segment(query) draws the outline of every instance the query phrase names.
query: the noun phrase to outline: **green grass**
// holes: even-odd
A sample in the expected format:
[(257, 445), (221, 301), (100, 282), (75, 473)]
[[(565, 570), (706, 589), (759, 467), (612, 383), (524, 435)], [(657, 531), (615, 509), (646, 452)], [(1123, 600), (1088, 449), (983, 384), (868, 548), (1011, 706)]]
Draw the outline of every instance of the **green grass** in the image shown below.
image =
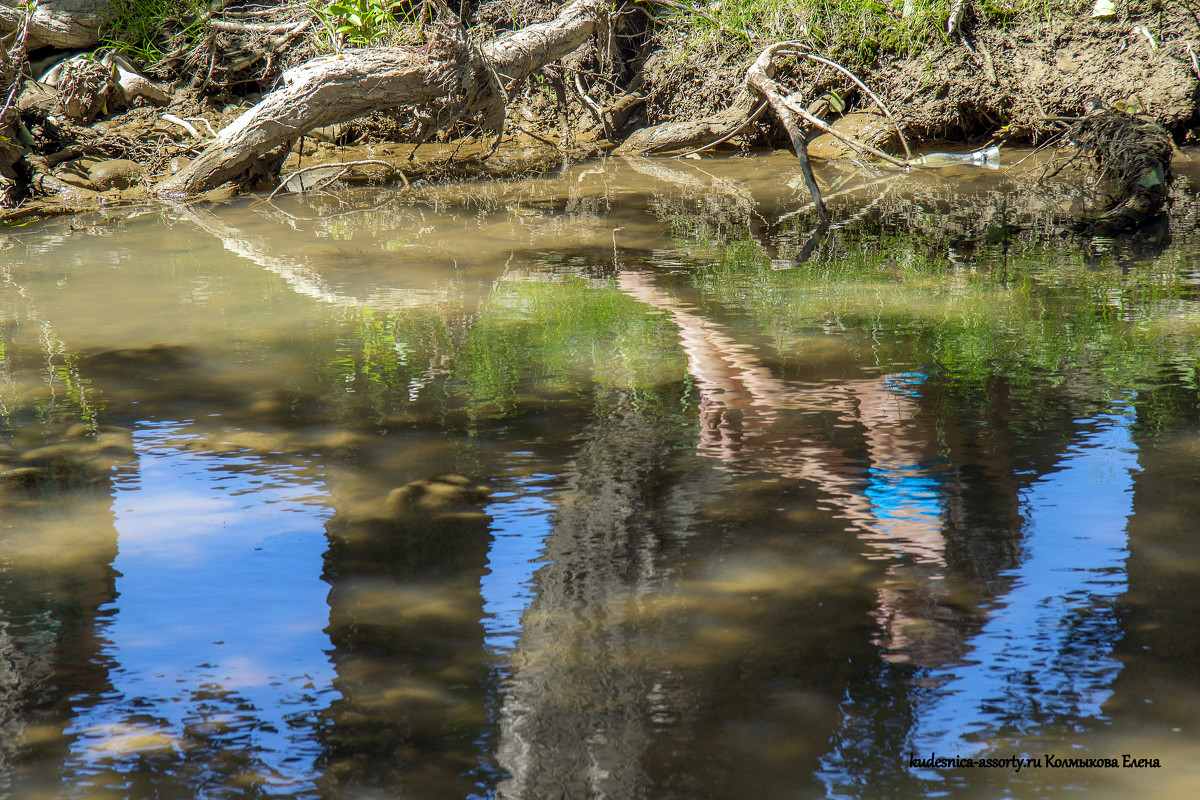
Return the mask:
[(335, 48), (342, 46), (361, 47), (401, 44), (421, 44), (426, 40), (422, 20), (425, 10), (418, 2), (397, 2), (393, 0), (311, 0), (309, 6), (321, 20), (323, 29), (333, 39), (328, 43)]
[[(792, 40), (804, 42), (828, 57), (844, 60), (849, 67), (869, 66), (886, 53), (910, 56), (946, 41), (946, 26), (953, 0), (862, 0), (746, 0), (710, 5), (686, 2), (710, 18), (672, 7), (658, 6), (652, 10), (662, 19), (670, 18), (670, 24), (696, 45), (739, 41), (755, 50), (775, 41)], [(1090, 6), (1089, 0), (983, 0), (984, 20), (994, 25), (1045, 19), (1055, 12), (1082, 13)], [(645, 4), (654, 8), (654, 0), (642, 0)]]
[(171, 48), (168, 42), (181, 31), (186, 41), (199, 39), (201, 34), (199, 20), (209, 4), (204, 0), (112, 0), (113, 13), (107, 17), (102, 44), (123, 53), (144, 64), (152, 64), (162, 59)]

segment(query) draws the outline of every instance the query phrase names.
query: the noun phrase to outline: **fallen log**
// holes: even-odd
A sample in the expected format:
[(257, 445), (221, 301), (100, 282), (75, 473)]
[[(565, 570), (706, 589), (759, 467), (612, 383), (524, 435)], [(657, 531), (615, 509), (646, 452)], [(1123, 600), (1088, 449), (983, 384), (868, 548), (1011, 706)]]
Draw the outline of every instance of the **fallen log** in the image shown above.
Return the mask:
[[(99, 43), (106, 18), (114, 15), (114, 8), (109, 0), (41, 0), (36, 5), (29, 23), (27, 46), (29, 50), (48, 45), (58, 49), (74, 49), (91, 47)], [(26, 3), (22, 0), (0, 0), (0, 34), (11, 32), (20, 26)]]
[(310, 130), (354, 119), (372, 111), (409, 106), (431, 108), (439, 119), (459, 119), (468, 114), (480, 117), (483, 129), (496, 133), (503, 127), (506, 99), (502, 84), (523, 80), (542, 66), (563, 57), (585, 43), (611, 4), (602, 0), (572, 0), (553, 20), (514, 31), (481, 48), (441, 39), (423, 49), (400, 47), (352, 50), (318, 58), (284, 73), (281, 87), (226, 127), (188, 167), (155, 187), (154, 194), (166, 197), (184, 197), (200, 193), (237, 178), (266, 153), (292, 142)]
[(696, 120), (668, 123), (639, 129), (631, 134), (617, 150), (618, 154), (647, 155), (707, 145), (729, 137), (742, 129), (751, 115), (755, 104), (748, 91), (742, 91), (731, 106), (712, 116)]

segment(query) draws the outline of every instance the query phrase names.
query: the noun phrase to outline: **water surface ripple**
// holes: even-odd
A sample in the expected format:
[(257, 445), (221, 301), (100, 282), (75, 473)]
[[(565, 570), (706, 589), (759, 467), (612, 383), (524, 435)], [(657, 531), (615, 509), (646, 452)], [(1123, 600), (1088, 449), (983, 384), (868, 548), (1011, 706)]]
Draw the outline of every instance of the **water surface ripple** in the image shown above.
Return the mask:
[(1170, 215), (1143, 237), (1085, 240), (1050, 232), (1053, 210), (1070, 204), (1073, 186), (1034, 180), (1045, 164), (1013, 155), (997, 169), (885, 174), (828, 164), (833, 227), (818, 227), (792, 160), (777, 156), (598, 160), (527, 180), (359, 189), (43, 223), (9, 231), (0, 245), (0, 798), (245, 798), (844, 798), (1088, 796), (1190, 798), (1200, 781), (1200, 593), (1200, 383), (1200, 238), (1193, 225), (1200, 160), (1181, 154)]

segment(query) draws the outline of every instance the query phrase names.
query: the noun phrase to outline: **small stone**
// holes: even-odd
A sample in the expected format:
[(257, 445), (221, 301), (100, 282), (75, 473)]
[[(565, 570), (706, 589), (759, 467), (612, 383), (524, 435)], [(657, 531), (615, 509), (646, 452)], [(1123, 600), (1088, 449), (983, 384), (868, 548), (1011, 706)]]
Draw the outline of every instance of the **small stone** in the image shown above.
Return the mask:
[(103, 190), (114, 188), (126, 189), (145, 174), (145, 168), (142, 164), (124, 159), (113, 159), (99, 162), (89, 170), (89, 178), (92, 184)]

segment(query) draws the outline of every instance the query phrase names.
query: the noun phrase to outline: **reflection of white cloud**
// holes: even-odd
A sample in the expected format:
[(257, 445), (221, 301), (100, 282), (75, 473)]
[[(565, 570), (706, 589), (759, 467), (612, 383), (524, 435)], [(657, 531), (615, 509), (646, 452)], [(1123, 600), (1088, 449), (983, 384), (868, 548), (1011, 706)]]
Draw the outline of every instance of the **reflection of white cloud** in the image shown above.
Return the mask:
[(222, 660), (218, 671), (221, 687), (228, 691), (238, 691), (267, 685), (279, 678), (278, 672), (268, 660), (261, 657), (242, 653)]
[(119, 496), (116, 514), (120, 551), (127, 555), (153, 556), (178, 562), (184, 562), (202, 555), (206, 548), (202, 543), (191, 541), (199, 537), (219, 535), (222, 527), (237, 510), (236, 503), (231, 498), (219, 496), (198, 497), (185, 490), (166, 489), (147, 496), (137, 496), (136, 506), (128, 506), (125, 496)]

